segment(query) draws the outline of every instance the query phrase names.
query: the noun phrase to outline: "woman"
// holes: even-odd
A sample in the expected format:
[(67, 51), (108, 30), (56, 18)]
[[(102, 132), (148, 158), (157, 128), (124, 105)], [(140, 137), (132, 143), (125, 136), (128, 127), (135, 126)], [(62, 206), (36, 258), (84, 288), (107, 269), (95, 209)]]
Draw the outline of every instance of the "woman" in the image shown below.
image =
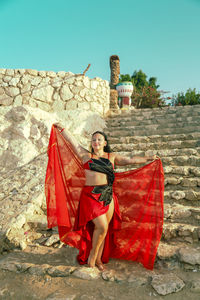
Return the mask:
[[(58, 221), (57, 223), (61, 240), (66, 243), (79, 248), (78, 260), (81, 265), (87, 263), (91, 267), (97, 266), (100, 270), (104, 270), (104, 263), (108, 262), (109, 257), (128, 259), (141, 261), (145, 267), (148, 267), (140, 257), (141, 255), (136, 246), (136, 241), (132, 242), (132, 229), (134, 230), (133, 218), (137, 213), (141, 221), (141, 212), (138, 214), (138, 204), (134, 201), (134, 211), (132, 208), (133, 217), (129, 208), (133, 206), (133, 201), (129, 199), (129, 203), (123, 213), (123, 218), (129, 218), (128, 225), (123, 229), (121, 216), (117, 197), (113, 191), (113, 185), (115, 177), (113, 169), (114, 165), (123, 166), (135, 164), (141, 164), (158, 159), (155, 155), (150, 157), (140, 157), (136, 156), (132, 158), (124, 157), (111, 152), (106, 135), (102, 132), (98, 131), (93, 133), (91, 144), (92, 149), (91, 153), (78, 144), (67, 130), (57, 123), (51, 128), (56, 132), (54, 143), (50, 140), (50, 146), (57, 144), (59, 152), (59, 161), (61, 162), (65, 155), (73, 157), (67, 162), (60, 163), (58, 168), (62, 171), (60, 177), (56, 179), (58, 170), (55, 173), (55, 189), (59, 190), (58, 187), (65, 177), (63, 187), (65, 191), (62, 196), (56, 193), (56, 209), (62, 211), (62, 208), (58, 209), (65, 197), (68, 207), (65, 214), (71, 215), (66, 217), (68, 225)], [(73, 194), (75, 193), (73, 189), (75, 176), (82, 178), (82, 175), (73, 173), (72, 170), (77, 169), (77, 162), (75, 163), (76, 167), (69, 167), (76, 158), (79, 162), (78, 169), (84, 170), (84, 184), (80, 195), (74, 200), (70, 200)], [(47, 208), (50, 207), (48, 199), (49, 198), (47, 177), (49, 178), (52, 167), (47, 168), (46, 185)], [(125, 181), (136, 181), (138, 186), (138, 179), (131, 173)], [(144, 223), (146, 227), (146, 222), (140, 221), (143, 224), (143, 229), (136, 229), (137, 234), (144, 231)], [(155, 258), (155, 248), (149, 267), (150, 269)], [(76, 202), (79, 196), (78, 206), (74, 209), (71, 209), (72, 205)], [(65, 142), (68, 144), (68, 149), (62, 153)], [(48, 217), (51, 219), (53, 214), (47, 210)], [(122, 246), (127, 238), (128, 233), (129, 239), (123, 247)], [(160, 240), (162, 228), (157, 238)], [(123, 186), (124, 178), (116, 180), (121, 181)], [(162, 227), (160, 220), (163, 216), (159, 216), (160, 227)], [(127, 172), (123, 172), (124, 176), (127, 177)], [(124, 204), (126, 201), (127, 196), (124, 196)], [(157, 250), (158, 242), (154, 246)], [(161, 190), (164, 189), (161, 182)], [(161, 197), (161, 207), (162, 205), (162, 194)], [(55, 224), (48, 224), (51, 227)], [(73, 225), (69, 223), (74, 221)], [(146, 169), (142, 171), (145, 173)], [(129, 210), (128, 213), (124, 212)], [(78, 240), (77, 235), (80, 237)], [(67, 170), (65, 166), (68, 166)]]

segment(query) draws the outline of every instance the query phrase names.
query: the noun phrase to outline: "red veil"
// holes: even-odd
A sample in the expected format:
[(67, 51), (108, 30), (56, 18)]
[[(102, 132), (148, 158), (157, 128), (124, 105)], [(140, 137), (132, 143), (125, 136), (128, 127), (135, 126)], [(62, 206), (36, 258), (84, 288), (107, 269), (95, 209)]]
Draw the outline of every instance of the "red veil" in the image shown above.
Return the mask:
[[(153, 269), (157, 248), (161, 238), (163, 223), (163, 206), (164, 184), (164, 175), (161, 160), (159, 159), (137, 169), (119, 173), (115, 173), (115, 180), (113, 186), (113, 195), (115, 206), (114, 214), (107, 233), (102, 259), (103, 262), (108, 262), (109, 257), (140, 262), (148, 269)], [(75, 153), (71, 144), (62, 136), (57, 128), (53, 125), (51, 131), (48, 149), (47, 153), (49, 158), (47, 168), (45, 182), (45, 192), (47, 204), (47, 210), (48, 228), (58, 226), (60, 238), (63, 242), (79, 249), (78, 261), (82, 264), (86, 263), (91, 247), (93, 227), (93, 223), (89, 222), (83, 226), (78, 228), (77, 223), (77, 219), (81, 214), (79, 207), (79, 202), (85, 181), (85, 175), (83, 165), (81, 161)]]

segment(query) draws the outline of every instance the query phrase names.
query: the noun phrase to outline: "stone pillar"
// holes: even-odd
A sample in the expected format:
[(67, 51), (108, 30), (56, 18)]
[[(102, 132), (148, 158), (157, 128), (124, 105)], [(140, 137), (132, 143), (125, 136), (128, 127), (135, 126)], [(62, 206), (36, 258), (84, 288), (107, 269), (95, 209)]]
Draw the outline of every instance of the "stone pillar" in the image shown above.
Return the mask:
[(118, 56), (116, 55), (112, 55), (110, 58), (110, 67), (111, 71), (110, 86), (110, 108), (113, 109), (119, 109), (118, 104), (118, 93), (116, 90), (116, 85), (117, 85), (119, 81), (120, 67), (120, 61)]

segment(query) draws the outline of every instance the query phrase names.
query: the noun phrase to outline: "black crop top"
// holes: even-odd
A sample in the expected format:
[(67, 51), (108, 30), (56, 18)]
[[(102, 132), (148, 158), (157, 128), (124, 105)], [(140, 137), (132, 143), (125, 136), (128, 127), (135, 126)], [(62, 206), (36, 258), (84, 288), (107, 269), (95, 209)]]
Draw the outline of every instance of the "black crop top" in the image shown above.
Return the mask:
[(110, 162), (109, 157), (109, 152), (108, 154), (108, 158), (101, 157), (98, 159), (91, 158), (90, 160), (83, 164), (84, 168), (89, 170), (98, 172), (103, 173), (107, 175), (108, 183), (108, 185), (95, 186), (92, 192), (92, 193), (97, 194), (101, 194), (99, 201), (104, 201), (104, 206), (108, 205), (112, 200), (112, 187), (114, 180), (115, 177), (114, 172), (114, 167), (112, 163)]

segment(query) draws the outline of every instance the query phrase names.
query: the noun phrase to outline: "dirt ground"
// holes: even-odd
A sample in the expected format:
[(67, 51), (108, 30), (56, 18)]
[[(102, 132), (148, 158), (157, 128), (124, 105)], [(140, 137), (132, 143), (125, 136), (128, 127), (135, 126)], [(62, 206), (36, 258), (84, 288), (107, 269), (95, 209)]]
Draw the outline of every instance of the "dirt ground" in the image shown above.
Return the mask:
[[(192, 280), (196, 280), (200, 279), (200, 273), (190, 271), (174, 270), (173, 273), (174, 273), (185, 282), (185, 287), (179, 292), (163, 296), (159, 295), (153, 288), (150, 283), (142, 285), (138, 285), (134, 283), (110, 281), (106, 281), (101, 278), (94, 280), (86, 280), (77, 278), (72, 275), (65, 277), (52, 277), (46, 274), (42, 276), (34, 275), (27, 273), (18, 273), (5, 270), (0, 270), (0, 299), (19, 300), (43, 299), (50, 300), (96, 300), (104, 299), (111, 300), (119, 299), (126, 300), (145, 300), (154, 299), (177, 300), (186, 300), (184, 299), (196, 300), (200, 300), (200, 293), (195, 293), (190, 290)], [(58, 249), (45, 247), (29, 247), (24, 251), (16, 251), (1, 256), (0, 261), (5, 258), (9, 261), (22, 262), (27, 262), (35, 264), (48, 264), (53, 266), (60, 265), (69, 265), (78, 266), (76, 260), (76, 250), (72, 248), (62, 248)], [(111, 260), (107, 266), (107, 270), (111, 269), (115, 270), (122, 267), (127, 269), (133, 267), (142, 272), (144, 272), (143, 268), (137, 264), (130, 262)], [(154, 269), (154, 272), (158, 273), (160, 271)], [(164, 273), (170, 272), (165, 269)]]
[(135, 299), (140, 300), (156, 299), (177, 300), (200, 300), (200, 294), (192, 294), (186, 286), (182, 291), (164, 296), (158, 295), (151, 286), (135, 287), (129, 284), (121, 284), (114, 282), (109, 282), (101, 280), (88, 281), (71, 277), (63, 277), (52, 278), (48, 276), (40, 277), (42, 276), (35, 276), (28, 274), (15, 274), (8, 271), (2, 271), (0, 274), (0, 299), (25, 300), (39, 299), (72, 300), (106, 299), (111, 300), (118, 299), (131, 300)]

